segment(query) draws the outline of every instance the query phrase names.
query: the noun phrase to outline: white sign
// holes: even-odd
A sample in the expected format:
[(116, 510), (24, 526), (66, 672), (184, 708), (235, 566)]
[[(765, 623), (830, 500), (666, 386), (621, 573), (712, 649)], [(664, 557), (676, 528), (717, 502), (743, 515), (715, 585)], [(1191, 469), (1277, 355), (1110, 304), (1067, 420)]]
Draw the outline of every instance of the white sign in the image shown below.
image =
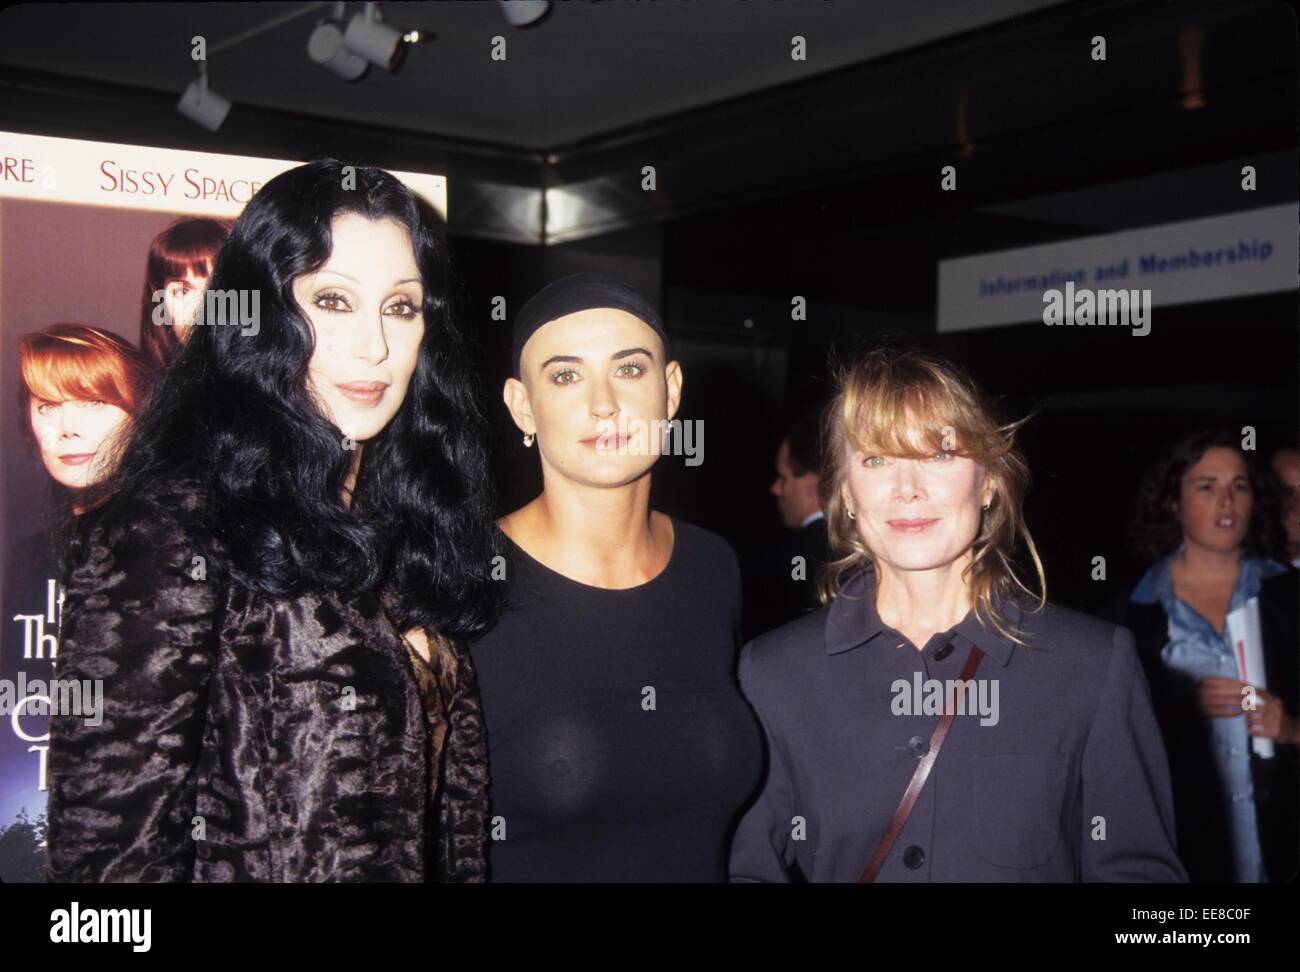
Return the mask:
[[(0, 132), (0, 198), (24, 199), (236, 218), (254, 193), (272, 177), (303, 162), (159, 148)], [(446, 219), (446, 180), (444, 176), (388, 170), (432, 205)]]
[(954, 331), (1001, 324), (1043, 322), (1044, 294), (1073, 282), (1076, 288), (1150, 290), (1153, 308), (1295, 289), (1300, 285), (1300, 231), (1296, 204), (1283, 204), (1230, 214), (941, 261), (938, 266), (938, 331)]

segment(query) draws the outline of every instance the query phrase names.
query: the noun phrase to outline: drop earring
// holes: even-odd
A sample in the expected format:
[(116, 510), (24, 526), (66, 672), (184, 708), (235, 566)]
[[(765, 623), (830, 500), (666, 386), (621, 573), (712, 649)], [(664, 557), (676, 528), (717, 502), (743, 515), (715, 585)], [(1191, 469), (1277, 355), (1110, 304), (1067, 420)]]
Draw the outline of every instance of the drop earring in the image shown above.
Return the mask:
[(530, 432), (531, 433), (525, 433), (523, 437), (523, 445), (527, 448), (531, 447), (535, 440), (535, 434)]

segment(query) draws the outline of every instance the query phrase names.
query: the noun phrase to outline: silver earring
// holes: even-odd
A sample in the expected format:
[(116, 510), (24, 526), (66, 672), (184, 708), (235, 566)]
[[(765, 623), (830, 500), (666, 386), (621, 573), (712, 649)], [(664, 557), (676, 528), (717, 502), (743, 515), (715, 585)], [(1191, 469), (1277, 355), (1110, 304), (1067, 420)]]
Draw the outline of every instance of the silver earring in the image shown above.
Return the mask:
[(851, 509), (846, 509), (847, 516), (851, 521), (856, 520), (856, 513)]
[(525, 433), (523, 437), (523, 443), (526, 449), (527, 448), (531, 447), (535, 441), (535, 437), (534, 433)]
[(982, 508), (985, 512), (989, 510), (991, 506), (991, 502), (983, 505)]

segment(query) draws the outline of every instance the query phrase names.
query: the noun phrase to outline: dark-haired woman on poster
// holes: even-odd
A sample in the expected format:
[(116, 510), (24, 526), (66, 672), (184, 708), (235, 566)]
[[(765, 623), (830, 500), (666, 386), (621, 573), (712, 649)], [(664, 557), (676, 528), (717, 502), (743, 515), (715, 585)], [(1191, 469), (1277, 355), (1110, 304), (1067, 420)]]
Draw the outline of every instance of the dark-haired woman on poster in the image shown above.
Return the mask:
[(147, 258), (143, 293), (140, 332), (140, 347), (157, 367), (165, 367), (188, 338), (202, 307), (205, 290), (217, 254), (230, 232), (231, 224), (228, 220), (203, 217), (183, 217), (172, 222), (152, 240)]
[(68, 581), (59, 672), (64, 679), (102, 679), (105, 706), (99, 720), (63, 713), (51, 720), (49, 842), (53, 879), (81, 881), (366, 881), (479, 880), (485, 869), (486, 761), (473, 670), (459, 640), (481, 632), (497, 610), (497, 587), (487, 576), (493, 551), (484, 433), (465, 334), (448, 309), (446, 228), (430, 206), (389, 173), (360, 165), (346, 190), (342, 163), (325, 159), (286, 171), (266, 184), (241, 214), (214, 270), (210, 286), (238, 296), (238, 320), (205, 320), (184, 345), (140, 416), (115, 473), (88, 505)]
[[(1225, 428), (1194, 433), (1173, 445), (1143, 480), (1131, 527), (1133, 547), (1154, 562), (1137, 586), (1112, 602), (1110, 615), (1135, 633), (1170, 759), (1180, 854), (1193, 882), (1284, 882), (1294, 877), (1300, 864), (1297, 755), (1300, 750), (1300, 663), (1300, 573), (1274, 558), (1282, 549), (1279, 487), (1252, 452), (1242, 451), (1240, 434)], [(1251, 641), (1263, 671), (1251, 672)]]

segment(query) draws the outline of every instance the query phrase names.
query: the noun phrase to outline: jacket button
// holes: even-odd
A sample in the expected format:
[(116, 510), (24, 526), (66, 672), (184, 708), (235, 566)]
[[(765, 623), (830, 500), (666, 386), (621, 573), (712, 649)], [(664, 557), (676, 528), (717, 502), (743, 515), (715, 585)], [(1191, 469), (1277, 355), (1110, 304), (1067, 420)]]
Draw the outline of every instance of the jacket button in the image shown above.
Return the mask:
[(935, 656), (936, 660), (942, 660), (949, 656), (954, 650), (951, 642), (945, 644), (936, 651)]
[(929, 741), (923, 737), (919, 736), (912, 736), (908, 743), (908, 747), (911, 753), (919, 759), (925, 756), (929, 750)]
[(919, 846), (913, 845), (906, 848), (903, 854), (903, 861), (906, 867), (914, 870), (920, 868), (925, 860), (925, 855), (923, 850)]

